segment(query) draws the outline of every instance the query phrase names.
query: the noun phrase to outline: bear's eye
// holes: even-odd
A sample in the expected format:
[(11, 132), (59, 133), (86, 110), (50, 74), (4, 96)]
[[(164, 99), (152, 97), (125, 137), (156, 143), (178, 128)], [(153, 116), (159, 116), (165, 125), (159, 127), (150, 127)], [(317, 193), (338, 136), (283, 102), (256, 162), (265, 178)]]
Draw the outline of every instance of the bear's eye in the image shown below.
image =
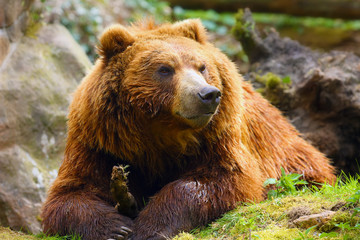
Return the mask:
[(168, 66), (161, 66), (158, 70), (159, 75), (164, 76), (169, 76), (173, 74), (174, 73), (174, 69)]
[(206, 67), (207, 66), (204, 65), (200, 66), (199, 70), (202, 74), (203, 73), (206, 71)]

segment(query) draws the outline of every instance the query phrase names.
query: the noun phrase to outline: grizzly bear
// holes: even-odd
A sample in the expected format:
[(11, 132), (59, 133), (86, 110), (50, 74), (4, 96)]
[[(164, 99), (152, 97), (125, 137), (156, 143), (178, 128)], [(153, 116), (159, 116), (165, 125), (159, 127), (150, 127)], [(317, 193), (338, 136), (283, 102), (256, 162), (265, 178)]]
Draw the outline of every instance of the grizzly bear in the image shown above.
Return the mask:
[[(102, 34), (98, 48), (100, 57), (92, 70), (83, 80), (74, 95), (69, 114), (67, 143), (64, 159), (56, 179), (50, 190), (42, 211), (43, 231), (49, 234), (77, 234), (86, 239), (123, 239), (129, 236), (133, 239), (164, 239), (205, 224), (237, 206), (241, 202), (263, 200), (265, 191), (262, 183), (268, 178), (279, 178), (283, 167), (287, 173), (301, 173), (306, 181), (321, 183), (335, 181), (334, 170), (325, 156), (301, 138), (296, 130), (280, 113), (245, 82), (233, 63), (207, 40), (207, 33), (199, 20), (188, 20), (170, 24), (156, 26), (150, 22), (126, 27), (115, 25), (109, 28)], [(129, 164), (127, 177), (129, 190), (136, 200), (139, 214), (133, 219), (118, 213), (115, 208), (116, 202), (110, 192), (110, 180), (113, 166)]]

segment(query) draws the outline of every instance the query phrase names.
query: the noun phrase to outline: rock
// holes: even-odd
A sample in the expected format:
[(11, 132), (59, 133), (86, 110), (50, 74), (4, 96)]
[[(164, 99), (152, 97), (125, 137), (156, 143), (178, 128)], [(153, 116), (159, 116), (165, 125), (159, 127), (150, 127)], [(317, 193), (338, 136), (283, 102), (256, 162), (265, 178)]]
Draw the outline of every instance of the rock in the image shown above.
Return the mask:
[(328, 222), (335, 213), (334, 211), (326, 211), (318, 214), (314, 214), (310, 215), (302, 216), (298, 218), (292, 222), (293, 225), (300, 228), (307, 229), (311, 227), (316, 225), (320, 226)]
[[(34, 0), (16, 0), (10, 1), (0, 0), (0, 225), (20, 230), (36, 233), (40, 231), (39, 212), (47, 190), (51, 182), (56, 176), (65, 145), (67, 108), (70, 101), (70, 95), (91, 65), (87, 57), (65, 28), (59, 25), (50, 25), (44, 26), (39, 23), (31, 27), (31, 37), (27, 26), (29, 13), (28, 11)], [(29, 36), (23, 36), (27, 32)]]
[[(302, 133), (303, 137), (332, 159), (339, 170), (354, 173), (359, 171), (356, 159), (360, 159), (360, 58), (351, 53), (341, 52), (319, 53), (301, 45), (297, 42), (287, 38), (281, 38), (275, 30), (269, 32), (263, 37), (257, 32), (249, 11), (239, 13), (234, 31), (235, 35), (242, 43), (251, 63), (250, 71), (245, 77), (262, 93), (287, 116), (291, 123)], [(283, 82), (272, 88), (268, 88), (264, 82), (258, 80), (268, 73), (278, 76)]]
[(0, 35), (0, 67), (2, 63), (8, 54), (9, 53), (10, 43), (7, 37), (3, 36)]
[(14, 23), (18, 18), (18, 17), (24, 13), (26, 13), (34, 1), (35, 0), (10, 0), (12, 1), (6, 0), (0, 0), (0, 25), (2, 28), (6, 28), (14, 24)]
[(39, 25), (38, 31), (29, 36), (24, 36), (15, 43), (11, 43), (7, 55), (0, 68), (0, 225), (10, 227), (16, 230), (27, 230), (33, 233), (40, 232), (39, 212), (41, 204), (45, 197), (46, 192), (50, 184), (57, 174), (57, 170), (60, 164), (65, 146), (67, 109), (71, 98), (71, 94), (91, 66), (90, 62), (80, 46), (74, 40), (66, 29), (60, 25)]
[[(28, 19), (28, 15), (29, 15), (28, 11), (34, 0), (10, 0), (12, 1), (4, 0), (0, 0), (0, 36), (4, 38), (5, 36), (10, 42), (14, 42), (20, 38), (23, 34), (27, 26)], [(1, 55), (4, 55), (0, 53), (0, 65), (1, 63)]]

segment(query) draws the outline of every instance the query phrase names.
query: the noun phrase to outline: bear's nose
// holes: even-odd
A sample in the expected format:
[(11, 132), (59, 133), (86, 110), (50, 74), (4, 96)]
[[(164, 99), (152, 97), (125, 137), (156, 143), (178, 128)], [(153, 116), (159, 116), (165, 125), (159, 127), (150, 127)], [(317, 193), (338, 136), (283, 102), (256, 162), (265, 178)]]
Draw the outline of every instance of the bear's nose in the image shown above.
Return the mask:
[(219, 89), (213, 86), (207, 86), (203, 88), (202, 88), (198, 94), (199, 97), (201, 101), (207, 105), (211, 105), (212, 107), (216, 108), (220, 102), (221, 93)]

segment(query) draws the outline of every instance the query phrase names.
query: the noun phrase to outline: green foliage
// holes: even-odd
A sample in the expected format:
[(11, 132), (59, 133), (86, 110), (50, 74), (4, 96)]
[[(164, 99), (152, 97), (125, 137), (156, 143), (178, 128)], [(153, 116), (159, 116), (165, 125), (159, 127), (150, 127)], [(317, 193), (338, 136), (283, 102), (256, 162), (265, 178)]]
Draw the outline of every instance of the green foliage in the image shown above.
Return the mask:
[(360, 203), (360, 190), (359, 190), (355, 192), (351, 197), (347, 199), (347, 202), (351, 203), (356, 205)]
[(282, 78), (282, 82), (285, 84), (291, 84), (291, 78), (288, 76), (284, 76), (286, 77)]
[(300, 238), (295, 239), (297, 240), (314, 240), (314, 238), (310, 236), (309, 235), (310, 232), (318, 226), (315, 226), (317, 225), (313, 226), (305, 230), (307, 231), (303, 232), (305, 233), (299, 232)]
[[(230, 36), (231, 29), (236, 23), (234, 13), (219, 13), (213, 10), (188, 10), (177, 6), (172, 9), (168, 2), (159, 0), (124, 0), (125, 7), (130, 10), (131, 16), (127, 19), (123, 19), (131, 22), (136, 20), (150, 17), (155, 19), (159, 23), (166, 21), (180, 20), (190, 18), (200, 18), (207, 29), (218, 37)], [(111, 0), (64, 0), (60, 9), (56, 9), (56, 15), (58, 15), (61, 23), (69, 29), (74, 38), (78, 41), (92, 61), (97, 57), (96, 52), (94, 47), (97, 43), (97, 37), (104, 28), (104, 14), (101, 14), (98, 6), (102, 4), (110, 7), (112, 3)], [(324, 27), (336, 29), (355, 30), (360, 30), (360, 20), (348, 21), (336, 19), (295, 17), (282, 14), (273, 14), (253, 13), (253, 17), (257, 23), (273, 26), (277, 28), (289, 27), (298, 28), (300, 32), (306, 27)], [(246, 63), (248, 59), (241, 46), (225, 40), (217, 46), (235, 60), (240, 59)], [(44, 12), (51, 12), (54, 5), (52, 1), (40, 0), (37, 4), (42, 6), (40, 10), (36, 11), (31, 11), (31, 19), (37, 24), (42, 18)]]
[(96, 35), (102, 30), (102, 25), (103, 19), (99, 11), (91, 2), (84, 0), (66, 0), (62, 5), (62, 9), (63, 13), (61, 16), (60, 21), (71, 33), (75, 39), (83, 48), (93, 62), (97, 55), (94, 46), (98, 45), (97, 44), (97, 39)]
[(318, 27), (331, 28), (336, 28), (346, 30), (360, 30), (360, 20), (350, 20), (336, 19), (316, 17), (297, 17), (284, 14), (260, 13), (253, 13), (254, 20), (258, 23), (271, 25), (277, 28), (283, 28), (287, 27), (300, 28), (305, 27), (314, 28)]
[[(348, 202), (347, 206), (354, 206), (352, 216), (351, 214), (351, 218), (352, 220), (355, 216), (359, 216), (360, 214), (360, 189), (358, 189), (355, 193), (346, 200)], [(360, 230), (360, 222), (358, 221), (355, 226), (356, 228)]]
[(273, 90), (277, 88), (287, 88), (285, 87), (291, 84), (291, 78), (288, 76), (286, 76), (282, 78), (278, 75), (275, 74), (271, 72), (267, 72), (266, 74), (262, 75), (255, 75), (255, 81), (263, 85), (266, 89)]
[[(97, 36), (103, 29), (103, 18), (99, 9), (94, 3), (101, 0), (86, 1), (88, 0), (65, 0), (61, 2), (60, 7), (56, 6), (56, 2), (46, 1), (42, 1), (38, 4), (39, 6), (31, 11), (31, 22), (37, 23), (45, 17), (43, 16), (47, 16), (47, 21), (54, 22), (58, 21), (68, 29), (74, 38), (81, 46), (92, 61), (97, 57), (95, 47), (98, 43)], [(102, 0), (106, 2), (111, 0)]]
[[(218, 47), (230, 57), (234, 60), (239, 59), (245, 62), (249, 62), (248, 61), (247, 57), (239, 43), (235, 41), (230, 41), (229, 38), (231, 38), (231, 29), (235, 22), (234, 14), (225, 12), (219, 13), (213, 10), (190, 10), (184, 9), (178, 5), (173, 8), (173, 16), (174, 20), (182, 20), (192, 18), (199, 18), (203, 24), (209, 32), (216, 36), (215, 43), (219, 42), (221, 44), (216, 44), (217, 48)], [(222, 37), (224, 40), (220, 41)], [(233, 43), (236, 42), (236, 44)]]
[(173, 12), (175, 19), (181, 20), (191, 18), (200, 18), (205, 27), (210, 31), (220, 35), (225, 35), (229, 34), (229, 31), (231, 28), (235, 23), (235, 21), (233, 13), (219, 13), (213, 10), (186, 10), (179, 6), (175, 6), (173, 10)]
[(297, 192), (297, 188), (295, 188), (299, 185), (305, 185), (308, 183), (304, 180), (300, 179), (303, 175), (295, 173), (286, 174), (284, 169), (282, 167), (281, 170), (282, 174), (279, 180), (272, 178), (267, 179), (264, 183), (264, 187), (266, 187), (270, 185), (274, 185), (276, 189), (274, 190), (269, 190), (268, 195), (269, 199), (272, 199), (283, 195), (294, 194)]
[(170, 21), (171, 19), (172, 10), (168, 2), (164, 1), (154, 0), (125, 0), (125, 6), (129, 8), (133, 13), (131, 17), (127, 20), (131, 22), (138, 20), (140, 20), (146, 18), (153, 18), (156, 22), (160, 23), (166, 21)]
[(291, 102), (291, 99), (289, 95), (289, 90), (292, 82), (289, 76), (282, 77), (276, 74), (271, 72), (266, 72), (268, 73), (262, 75), (254, 73), (252, 73), (253, 78), (253, 82), (257, 87), (256, 91), (260, 93), (274, 105), (283, 109), (287, 108)]
[(79, 236), (57, 236), (59, 235), (51, 236), (47, 236), (43, 233), (42, 233), (35, 235), (36, 239), (51, 240), (80, 240), (83, 239)]

